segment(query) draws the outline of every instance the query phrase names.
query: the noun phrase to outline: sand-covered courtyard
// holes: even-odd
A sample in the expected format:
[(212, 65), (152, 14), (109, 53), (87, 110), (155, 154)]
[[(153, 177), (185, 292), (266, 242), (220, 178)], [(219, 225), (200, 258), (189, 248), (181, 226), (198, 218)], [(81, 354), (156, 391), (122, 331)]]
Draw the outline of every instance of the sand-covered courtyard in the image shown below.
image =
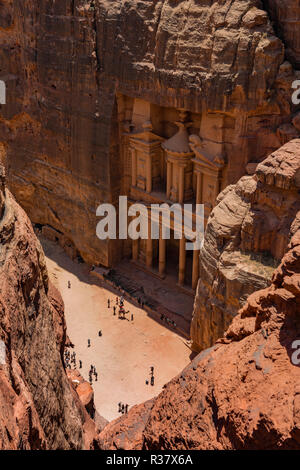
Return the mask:
[[(73, 262), (64, 252), (61, 247), (52, 242), (41, 239), (46, 255), (46, 259), (50, 277), (52, 281), (61, 292), (65, 305), (65, 312), (68, 334), (75, 347), (77, 366), (82, 360), (82, 367), (80, 371), (87, 381), (89, 377), (89, 370), (92, 363), (98, 372), (98, 382), (93, 381), (96, 408), (101, 415), (108, 420), (118, 417), (118, 403), (122, 402), (130, 407), (153, 397), (161, 391), (164, 384), (176, 375), (188, 364), (191, 352), (183, 338), (148, 316), (145, 311), (125, 301), (125, 310), (130, 312), (125, 320), (118, 319), (118, 315), (113, 316), (113, 309), (107, 307), (107, 299), (111, 298), (111, 304), (115, 305), (116, 294), (90, 276), (87, 266)], [(150, 366), (154, 367), (155, 382), (154, 386), (146, 385), (145, 381), (150, 378)], [(134, 321), (130, 322), (131, 314), (134, 314)], [(97, 336), (100, 329), (102, 333), (102, 337)], [(91, 347), (88, 347), (88, 338), (91, 342)], [(68, 280), (71, 284), (71, 288), (68, 287)]]

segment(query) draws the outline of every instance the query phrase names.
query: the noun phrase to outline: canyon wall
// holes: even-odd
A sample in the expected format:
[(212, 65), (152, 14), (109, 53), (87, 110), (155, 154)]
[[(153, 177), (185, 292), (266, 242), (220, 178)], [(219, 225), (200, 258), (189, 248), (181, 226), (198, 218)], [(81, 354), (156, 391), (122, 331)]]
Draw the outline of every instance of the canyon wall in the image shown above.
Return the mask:
[(155, 450), (186, 449), (190, 450), (251, 449), (300, 449), (300, 370), (298, 362), (299, 353), (294, 357), (295, 350), (292, 342), (300, 339), (300, 213), (299, 211), (291, 227), (292, 238), (286, 253), (274, 274), (270, 286), (251, 295), (246, 304), (235, 318), (223, 338), (212, 347), (199, 354), (186, 369), (168, 384), (157, 398), (132, 408), (127, 415), (112, 422), (100, 434), (101, 447), (105, 449), (144, 449)]
[(68, 379), (63, 364), (63, 354), (66, 338), (66, 329), (62, 299), (57, 291), (49, 282), (42, 249), (34, 233), (28, 217), (15, 201), (11, 194), (5, 187), (4, 169), (0, 166), (0, 409), (0, 448), (8, 450), (51, 449), (91, 449), (97, 447), (97, 442), (95, 425)]
[[(96, 219), (95, 211), (98, 204), (105, 201), (115, 203), (124, 189), (124, 176), (131, 163), (123, 160), (123, 137), (125, 128), (132, 119), (132, 110), (123, 108), (122, 102), (141, 99), (159, 109), (160, 122), (166, 120), (164, 110), (168, 108), (175, 121), (181, 107), (190, 112), (197, 132), (213, 152), (220, 147), (226, 161), (225, 185), (236, 182), (245, 173), (248, 162), (259, 162), (282, 144), (300, 134), (289, 122), (294, 111), (291, 101), (291, 83), (297, 76), (291, 65), (284, 61), (284, 45), (274, 32), (267, 14), (259, 0), (172, 1), (168, 0), (154, 2), (142, 1), (61, 0), (57, 2), (50, 0), (2, 0), (0, 12), (0, 78), (7, 82), (7, 105), (0, 107), (0, 137), (5, 142), (8, 154), (6, 165), (10, 188), (33, 222), (56, 230), (56, 237), (67, 250), (93, 264), (113, 265), (124, 254), (118, 241), (99, 241), (95, 235)], [(167, 127), (174, 133), (174, 123), (157, 123), (157, 130)]]
[(228, 187), (218, 196), (218, 203), (211, 214), (206, 229), (204, 245), (200, 253), (200, 276), (197, 289), (191, 328), (191, 337), (193, 341), (193, 349), (198, 350), (209, 347), (222, 335), (235, 315), (251, 293), (268, 286), (274, 269), (279, 263), (291, 238), (293, 222), (297, 213), (300, 209), (300, 139), (296, 139), (286, 144), (258, 165), (254, 175), (244, 177), (236, 184)]
[(280, 0), (264, 0), (264, 4), (268, 11), (274, 23), (275, 29), (279, 36), (284, 42), (286, 46), (286, 58), (292, 63), (295, 68), (300, 69), (300, 5), (298, 0), (292, 0), (283, 2)]

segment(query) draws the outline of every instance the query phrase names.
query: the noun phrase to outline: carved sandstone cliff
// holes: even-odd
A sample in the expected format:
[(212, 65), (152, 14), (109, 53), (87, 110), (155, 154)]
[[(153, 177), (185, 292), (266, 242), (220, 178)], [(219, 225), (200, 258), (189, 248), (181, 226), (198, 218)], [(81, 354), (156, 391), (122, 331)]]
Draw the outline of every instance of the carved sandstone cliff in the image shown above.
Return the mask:
[(285, 145), (259, 164), (253, 176), (245, 176), (235, 185), (227, 187), (218, 197), (218, 205), (214, 208), (207, 225), (204, 245), (200, 255), (200, 277), (195, 300), (191, 331), (194, 349), (199, 350), (211, 346), (224, 332), (235, 315), (251, 293), (269, 285), (274, 268), (278, 265), (289, 243), (296, 214), (300, 209), (300, 140), (296, 139)]
[(70, 383), (64, 369), (62, 355), (66, 338), (66, 328), (62, 301), (58, 292), (49, 282), (43, 252), (28, 218), (5, 187), (3, 167), (0, 168), (0, 348), (0, 449), (84, 449), (94, 448), (97, 444), (95, 426)]
[(282, 144), (300, 134), (289, 123), (294, 110), (291, 101), (291, 84), (296, 77), (291, 64), (284, 62), (284, 45), (274, 32), (262, 2), (258, 0), (226, 0), (202, 1), (170, 0), (156, 1), (82, 0), (38, 1), (5, 0), (1, 3), (0, 26), (1, 77), (7, 82), (7, 105), (2, 107), (0, 119), (0, 136), (6, 143), (8, 152), (7, 167), (10, 188), (33, 222), (55, 229), (61, 242), (70, 251), (77, 249), (86, 261), (110, 266), (120, 259), (122, 251), (116, 241), (99, 241), (95, 235), (96, 220), (95, 209), (103, 201), (116, 203), (119, 194), (127, 194), (125, 177), (132, 164), (123, 154), (125, 125), (131, 122), (136, 100), (141, 99), (155, 111), (154, 131), (166, 139), (172, 135), (179, 107), (189, 111), (195, 133), (199, 134), (212, 154), (221, 152), (226, 162), (225, 185), (236, 182), (244, 173), (248, 162), (259, 162)]
[(252, 294), (247, 303), (234, 320), (223, 338), (211, 348), (200, 353), (185, 370), (165, 386), (164, 391), (154, 400), (133, 408), (127, 416), (116, 420), (108, 425), (100, 435), (102, 449), (109, 449), (238, 449), (300, 449), (300, 367), (292, 363), (293, 342), (300, 337), (300, 213), (298, 213), (291, 230), (293, 236), (287, 252), (278, 268), (275, 272), (270, 287)]
[(298, 0), (291, 0), (284, 2), (280, 0), (263, 0), (266, 6), (274, 23), (276, 31), (277, 31), (280, 39), (281, 37), (286, 45), (286, 55), (289, 61), (298, 69), (300, 69), (300, 5)]

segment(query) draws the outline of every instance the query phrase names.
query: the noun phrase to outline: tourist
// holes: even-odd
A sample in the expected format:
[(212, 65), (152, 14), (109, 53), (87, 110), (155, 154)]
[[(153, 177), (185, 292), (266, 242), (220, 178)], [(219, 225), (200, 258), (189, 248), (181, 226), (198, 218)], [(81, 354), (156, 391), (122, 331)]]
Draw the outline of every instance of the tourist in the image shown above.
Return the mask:
[(83, 361), (79, 360), (79, 368), (82, 369), (82, 362)]
[(122, 405), (120, 401), (118, 404), (118, 410), (119, 414), (121, 411), (121, 407)]
[(116, 315), (116, 306), (114, 306), (113, 309), (113, 315)]
[(91, 345), (91, 342), (89, 338), (88, 340), (88, 347), (92, 346)]
[(98, 381), (98, 374), (95, 370), (94, 374), (95, 376), (95, 381)]
[(151, 376), (151, 386), (154, 386), (154, 376)]
[(117, 296), (116, 299), (116, 305), (118, 305), (119, 300)]
[(132, 314), (131, 314), (131, 319), (132, 323), (134, 319), (134, 315)]
[(68, 288), (70, 289), (71, 288), (71, 284), (69, 280), (68, 282)]
[(128, 409), (129, 405), (127, 404), (126, 403), (125, 410), (125, 414), (129, 413), (128, 412)]
[(110, 308), (110, 299), (108, 299), (107, 302), (108, 308)]
[(99, 330), (98, 336), (101, 337), (102, 337), (102, 330)]

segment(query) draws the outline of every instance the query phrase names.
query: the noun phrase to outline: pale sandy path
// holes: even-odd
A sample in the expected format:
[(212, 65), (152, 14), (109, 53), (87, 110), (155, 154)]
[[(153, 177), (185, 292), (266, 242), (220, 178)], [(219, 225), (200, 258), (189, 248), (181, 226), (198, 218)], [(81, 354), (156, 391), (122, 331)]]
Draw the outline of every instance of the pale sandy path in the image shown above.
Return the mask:
[[(99, 375), (98, 382), (93, 382), (96, 408), (100, 414), (110, 421), (119, 416), (117, 402), (127, 403), (131, 406), (152, 398), (162, 390), (162, 386), (182, 370), (189, 362), (190, 351), (182, 338), (147, 316), (146, 312), (125, 301), (125, 309), (134, 314), (134, 322), (119, 320), (117, 316), (113, 316), (113, 308), (107, 309), (107, 300), (108, 296), (115, 304), (115, 295), (105, 288), (94, 284), (88, 273), (86, 266), (72, 262), (60, 247), (49, 241), (41, 240), (47, 256), (47, 265), (51, 279), (60, 291), (65, 303), (65, 313), (69, 337), (75, 345), (77, 360), (81, 359), (83, 363), (82, 374), (88, 381), (88, 372), (91, 364), (95, 365)], [(145, 384), (145, 380), (149, 377), (150, 365), (155, 367), (155, 383), (154, 387)], [(91, 341), (91, 347), (87, 348), (88, 337)], [(98, 332), (101, 328), (103, 336), (99, 337)], [(68, 288), (68, 281), (71, 281), (71, 289)]]

